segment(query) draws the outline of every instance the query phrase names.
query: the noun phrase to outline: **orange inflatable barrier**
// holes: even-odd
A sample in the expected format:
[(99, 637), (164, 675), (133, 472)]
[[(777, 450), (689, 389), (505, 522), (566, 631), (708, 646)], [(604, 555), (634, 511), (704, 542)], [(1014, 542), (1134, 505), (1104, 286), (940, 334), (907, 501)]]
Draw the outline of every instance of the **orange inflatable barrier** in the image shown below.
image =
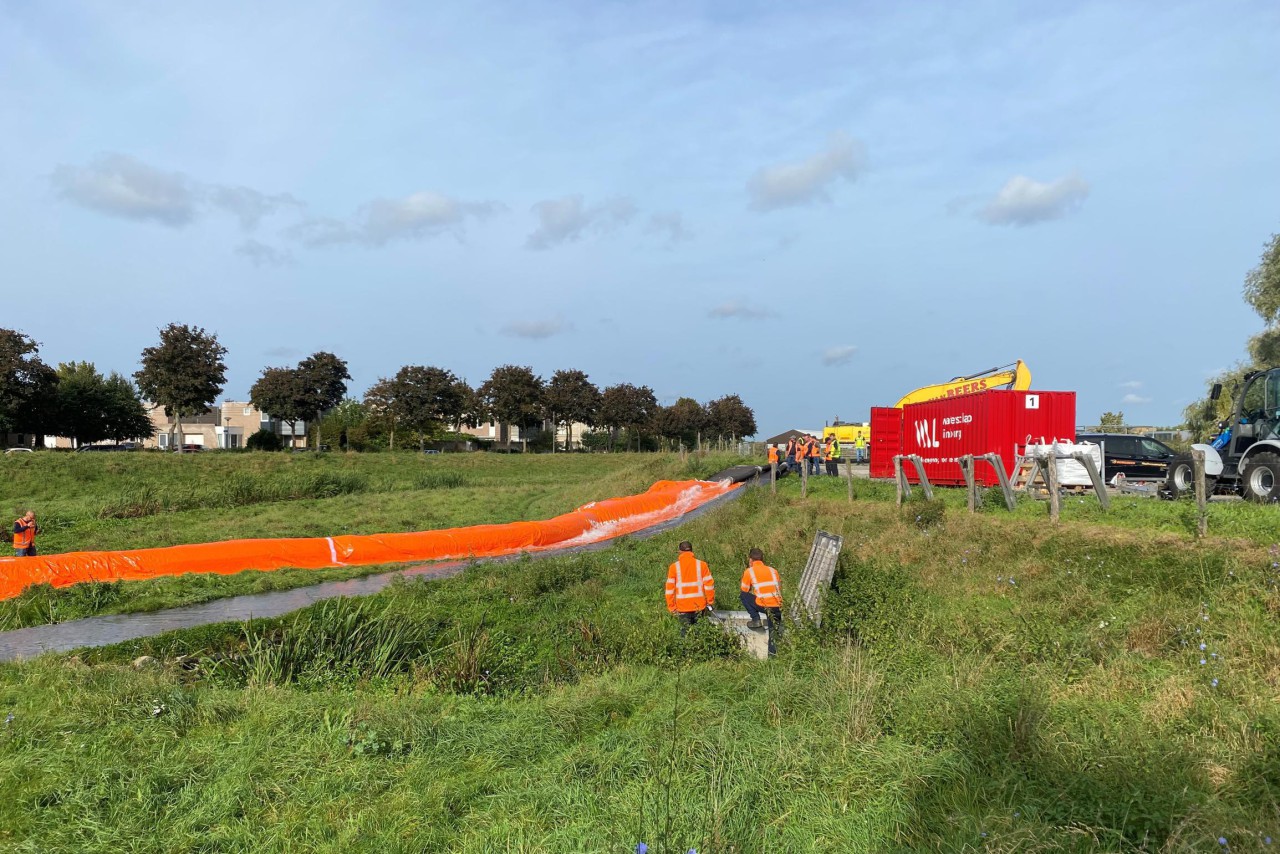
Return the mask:
[(658, 481), (646, 493), (598, 501), (548, 520), (473, 526), (422, 532), (309, 538), (251, 539), (113, 552), (76, 552), (49, 556), (0, 558), (0, 600), (16, 597), (29, 585), (48, 583), (57, 588), (88, 581), (140, 580), (191, 573), (232, 574), (247, 570), (308, 569), (388, 563), (490, 557), (588, 544), (628, 534), (670, 521), (742, 485), (723, 481)]

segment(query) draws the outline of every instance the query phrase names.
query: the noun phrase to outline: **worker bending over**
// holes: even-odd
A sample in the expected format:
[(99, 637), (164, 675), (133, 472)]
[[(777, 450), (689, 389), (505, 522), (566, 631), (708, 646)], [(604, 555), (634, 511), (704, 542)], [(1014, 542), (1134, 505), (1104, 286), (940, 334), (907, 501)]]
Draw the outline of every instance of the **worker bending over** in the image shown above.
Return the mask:
[(34, 512), (28, 509), (23, 516), (15, 520), (13, 531), (13, 544), (16, 556), (20, 557), (38, 555), (35, 543), (35, 537), (40, 531)]
[(749, 551), (749, 561), (741, 579), (740, 590), (740, 600), (751, 619), (747, 626), (754, 628), (766, 627), (768, 631), (768, 652), (770, 656), (776, 655), (776, 636), (781, 636), (782, 600), (780, 578), (776, 569), (765, 564), (763, 552), (757, 547)]
[(669, 566), (665, 592), (667, 609), (681, 621), (681, 635), (697, 620), (699, 615), (713, 608), (715, 599), (714, 580), (707, 564), (695, 557), (690, 541), (683, 541), (678, 545), (679, 553), (677, 560)]

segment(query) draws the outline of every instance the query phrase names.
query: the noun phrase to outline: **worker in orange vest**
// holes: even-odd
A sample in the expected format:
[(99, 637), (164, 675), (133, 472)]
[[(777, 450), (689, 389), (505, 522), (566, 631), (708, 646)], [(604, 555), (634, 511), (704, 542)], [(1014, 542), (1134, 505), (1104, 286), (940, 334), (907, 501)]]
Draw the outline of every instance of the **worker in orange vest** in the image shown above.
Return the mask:
[(809, 468), (810, 475), (817, 475), (821, 473), (819, 461), (821, 456), (821, 451), (817, 439), (812, 436), (808, 436), (806, 444), (806, 456)]
[(697, 620), (699, 615), (713, 608), (715, 599), (714, 580), (707, 564), (694, 556), (691, 542), (683, 541), (678, 545), (679, 553), (677, 560), (669, 566), (665, 592), (667, 609), (681, 621), (681, 635)]
[(780, 452), (778, 446), (775, 444), (768, 447), (768, 461), (771, 466), (780, 462)]
[(749, 551), (749, 560), (740, 582), (740, 599), (751, 618), (748, 626), (752, 628), (767, 628), (769, 632), (768, 651), (771, 656), (776, 654), (775, 635), (781, 636), (782, 600), (780, 577), (776, 569), (765, 564), (763, 552), (757, 547)]
[(37, 552), (35, 544), (35, 537), (40, 531), (34, 512), (28, 509), (23, 516), (15, 520), (13, 532), (13, 545), (17, 557), (30, 556), (36, 556)]

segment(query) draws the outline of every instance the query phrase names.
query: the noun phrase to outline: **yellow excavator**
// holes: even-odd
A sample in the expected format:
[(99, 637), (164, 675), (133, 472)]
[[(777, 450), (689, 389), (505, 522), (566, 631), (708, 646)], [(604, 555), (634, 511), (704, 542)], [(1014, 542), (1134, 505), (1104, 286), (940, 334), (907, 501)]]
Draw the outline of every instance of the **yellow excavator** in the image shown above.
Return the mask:
[(1004, 388), (1015, 390), (1028, 390), (1031, 386), (1031, 374), (1029, 369), (1021, 359), (1012, 364), (986, 370), (972, 375), (957, 377), (949, 381), (916, 389), (905, 395), (894, 404), (894, 408), (900, 408), (908, 404), (975, 393), (991, 389)]
[[(1028, 390), (1032, 380), (1030, 370), (1021, 359), (1011, 364), (990, 369), (971, 375), (958, 377), (946, 382), (918, 388), (906, 394), (894, 404), (894, 408), (900, 408), (907, 404), (971, 394), (991, 389), (1005, 388), (1015, 390)], [(870, 425), (865, 423), (845, 423), (837, 421), (834, 425), (826, 427), (823, 432), (824, 436), (835, 435), (842, 445), (853, 444), (860, 435), (869, 444), (870, 438)]]

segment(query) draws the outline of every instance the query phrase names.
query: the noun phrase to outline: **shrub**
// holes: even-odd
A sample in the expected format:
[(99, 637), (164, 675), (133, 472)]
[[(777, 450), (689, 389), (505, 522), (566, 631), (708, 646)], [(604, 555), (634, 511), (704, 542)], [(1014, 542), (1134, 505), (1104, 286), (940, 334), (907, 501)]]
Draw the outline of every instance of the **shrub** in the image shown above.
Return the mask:
[(262, 428), (247, 439), (246, 448), (252, 451), (279, 451), (283, 449), (283, 442), (277, 434), (266, 428)]

